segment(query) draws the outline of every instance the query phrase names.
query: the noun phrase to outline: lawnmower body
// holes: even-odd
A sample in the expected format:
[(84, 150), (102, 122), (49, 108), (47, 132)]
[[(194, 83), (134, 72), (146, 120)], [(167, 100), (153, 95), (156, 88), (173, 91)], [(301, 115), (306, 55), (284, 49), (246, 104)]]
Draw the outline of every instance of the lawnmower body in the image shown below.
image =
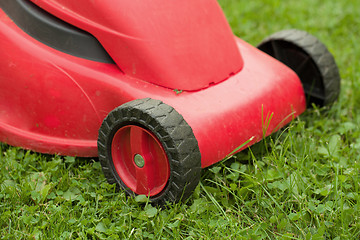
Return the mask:
[[(136, 99), (151, 98), (160, 100), (176, 109), (191, 127), (198, 143), (201, 155), (201, 166), (206, 167), (221, 160), (230, 154), (245, 148), (282, 127), (305, 110), (306, 104), (303, 88), (298, 76), (288, 67), (233, 35), (220, 8), (215, 0), (183, 1), (169, 1), (165, 0), (147, 1), (134, 0), (130, 1), (102, 0), (89, 1), (57, 0), (2, 0), (0, 14), (0, 85), (0, 141), (44, 153), (89, 157), (97, 156), (97, 141), (99, 128), (107, 114), (118, 106)], [(20, 27), (5, 5), (12, 1), (39, 7), (57, 18), (89, 33), (96, 38), (109, 56), (107, 60), (80, 56), (58, 49), (30, 34), (32, 26)]]

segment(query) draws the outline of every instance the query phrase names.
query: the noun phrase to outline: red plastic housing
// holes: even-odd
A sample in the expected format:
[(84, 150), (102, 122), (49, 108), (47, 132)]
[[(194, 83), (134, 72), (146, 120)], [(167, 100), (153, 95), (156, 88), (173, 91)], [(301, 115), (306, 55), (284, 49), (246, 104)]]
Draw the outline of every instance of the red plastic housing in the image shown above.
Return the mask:
[(31, 0), (39, 6), (65, 21), (70, 23), (90, 33), (96, 37), (125, 74), (157, 85), (173, 89), (190, 90), (198, 90), (207, 87), (211, 84), (220, 82), (241, 70), (243, 63), (234, 41), (232, 32), (217, 2), (213, 0), (184, 0), (180, 1), (158, 0), (147, 1), (139, 0), (124, 1), (114, 0), (97, 0), (93, 1), (83, 0)]
[[(28, 35), (12, 22), (4, 12), (0, 10), (0, 57), (2, 61), (0, 71), (0, 141), (45, 153), (81, 156), (97, 156), (97, 141), (99, 126), (110, 111), (128, 101), (148, 97), (161, 100), (176, 109), (191, 127), (198, 142), (202, 158), (202, 168), (221, 160), (239, 146), (247, 142), (240, 150), (245, 148), (282, 127), (305, 110), (305, 97), (300, 80), (291, 69), (243, 41), (234, 37), (216, 1), (205, 0), (193, 1), (140, 1), (117, 1), (113, 0), (89, 1), (31, 0), (36, 4), (62, 19), (93, 34), (101, 43), (117, 64), (101, 63), (83, 59), (58, 51), (39, 42)], [(183, 90), (180, 94), (175, 89)], [(142, 5), (141, 10), (136, 7)]]

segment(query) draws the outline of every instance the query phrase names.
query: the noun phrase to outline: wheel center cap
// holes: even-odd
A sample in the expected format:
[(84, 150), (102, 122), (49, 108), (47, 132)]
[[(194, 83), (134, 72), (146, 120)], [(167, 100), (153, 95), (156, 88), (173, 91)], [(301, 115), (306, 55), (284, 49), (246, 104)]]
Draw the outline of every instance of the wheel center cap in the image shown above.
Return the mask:
[(140, 154), (136, 154), (134, 157), (134, 162), (137, 167), (142, 168), (143, 168), (145, 164), (145, 160), (144, 159)]

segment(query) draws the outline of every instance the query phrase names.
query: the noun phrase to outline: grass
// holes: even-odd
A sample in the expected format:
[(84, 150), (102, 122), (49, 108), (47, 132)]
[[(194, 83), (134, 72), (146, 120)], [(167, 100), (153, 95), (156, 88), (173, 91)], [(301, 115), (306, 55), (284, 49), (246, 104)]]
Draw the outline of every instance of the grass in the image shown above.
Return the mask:
[(81, 159), (40, 154), (0, 144), (0, 236), (4, 239), (360, 239), (360, 96), (358, 92), (360, 88), (360, 52), (358, 27), (360, 23), (359, 2), (355, 0), (333, 1), (308, 0), (298, 1), (265, 0), (259, 1), (219, 0), (235, 33), (254, 45), (270, 34), (283, 29), (296, 28), (311, 32), (322, 40), (334, 55), (342, 75), (342, 88), (339, 101), (330, 110), (314, 109), (308, 111), (297, 119), (286, 128), (224, 162), (219, 163), (203, 171), (201, 182), (192, 197), (184, 204), (171, 205), (162, 209), (153, 206), (143, 197), (129, 198), (122, 192), (116, 192), (114, 186), (107, 184), (102, 174), (99, 162), (95, 159)]

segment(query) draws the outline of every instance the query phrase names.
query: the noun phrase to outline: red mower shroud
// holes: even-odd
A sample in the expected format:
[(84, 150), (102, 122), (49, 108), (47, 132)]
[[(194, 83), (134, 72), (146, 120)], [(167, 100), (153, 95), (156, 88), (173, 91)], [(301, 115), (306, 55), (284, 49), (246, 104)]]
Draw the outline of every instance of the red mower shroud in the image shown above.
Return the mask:
[[(110, 111), (127, 102), (148, 97), (160, 100), (169, 105), (181, 114), (193, 131), (198, 143), (201, 156), (201, 166), (206, 167), (223, 159), (244, 143), (243, 149), (282, 127), (305, 110), (306, 104), (303, 88), (298, 76), (288, 67), (234, 36), (216, 0), (186, 0), (178, 1), (158, 0), (150, 1), (134, 0), (128, 1), (106, 0), (32, 0), (33, 3), (55, 16), (95, 36), (115, 63), (106, 63), (88, 60), (65, 53), (40, 42), (15, 24), (4, 11), (0, 10), (0, 58), (2, 62), (0, 66), (0, 141), (45, 153), (86, 157), (97, 156), (97, 144), (98, 132), (103, 120)], [(30, 1), (14, 0), (21, 3)]]
[(31, 0), (35, 3), (61, 19), (90, 33), (96, 37), (122, 71), (128, 76), (138, 78), (157, 85), (172, 89), (190, 90), (194, 91), (205, 88), (212, 84), (223, 81), (233, 74), (239, 72), (243, 65), (242, 59), (237, 49), (231, 30), (216, 1), (199, 0), (195, 1), (175, 1), (157, 0), (153, 1), (133, 0), (129, 1), (109, 0), (97, 0), (93, 1), (83, 0)]

